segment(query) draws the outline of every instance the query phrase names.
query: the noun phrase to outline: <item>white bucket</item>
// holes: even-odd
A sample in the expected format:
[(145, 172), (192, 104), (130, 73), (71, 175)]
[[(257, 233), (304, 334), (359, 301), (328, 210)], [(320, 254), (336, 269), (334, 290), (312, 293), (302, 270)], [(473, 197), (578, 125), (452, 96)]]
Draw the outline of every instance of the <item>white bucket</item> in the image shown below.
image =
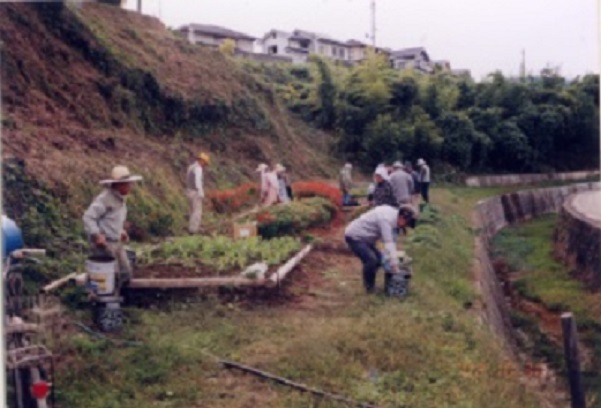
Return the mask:
[(89, 257), (85, 264), (90, 283), (96, 288), (96, 293), (99, 295), (104, 295), (113, 294), (115, 287), (115, 274), (117, 263), (115, 259), (111, 257)]

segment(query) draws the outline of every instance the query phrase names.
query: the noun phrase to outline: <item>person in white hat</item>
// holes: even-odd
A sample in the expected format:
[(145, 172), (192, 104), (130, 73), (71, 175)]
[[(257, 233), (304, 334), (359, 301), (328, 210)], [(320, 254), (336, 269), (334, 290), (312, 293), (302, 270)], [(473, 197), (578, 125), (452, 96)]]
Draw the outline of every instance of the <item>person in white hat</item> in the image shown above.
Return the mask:
[(430, 174), (430, 169), (424, 159), (420, 158), (417, 162), (417, 166), (419, 169), (419, 178), (422, 198), (427, 205), (429, 202), (429, 189), (431, 177)]
[(204, 168), (208, 166), (210, 162), (210, 157), (206, 152), (202, 152), (197, 155), (196, 160), (193, 164), (189, 166), (186, 176), (186, 192), (190, 205), (190, 210), (188, 230), (191, 234), (195, 234), (199, 232), (202, 218), (202, 202), (204, 198), (203, 176)]
[(411, 195), (413, 191), (414, 187), (412, 178), (409, 174), (404, 171), (402, 163), (400, 161), (396, 161), (393, 165), (393, 172), (390, 178), (390, 182), (392, 189), (392, 191), (395, 197), (397, 207), (403, 204), (411, 203)]
[(264, 189), (262, 190), (261, 203), (262, 206), (267, 207), (276, 204), (278, 201), (279, 187), (279, 183), (278, 176), (276, 172), (275, 165), (272, 170), (268, 167), (263, 171), (262, 176), (262, 180)]
[(396, 200), (389, 180), (388, 169), (384, 166), (377, 167), (373, 177), (375, 187), (373, 193), (373, 198), (372, 205), (376, 207), (382, 205), (389, 205), (397, 208)]
[(84, 229), (91, 243), (93, 256), (110, 256), (116, 259), (118, 264), (118, 279), (122, 283), (130, 279), (132, 271), (123, 243), (130, 240), (124, 226), (127, 216), (126, 198), (132, 187), (132, 183), (142, 180), (142, 176), (132, 175), (126, 166), (115, 166), (112, 170), (110, 179), (99, 181), (105, 188), (94, 200), (84, 213), (83, 217)]

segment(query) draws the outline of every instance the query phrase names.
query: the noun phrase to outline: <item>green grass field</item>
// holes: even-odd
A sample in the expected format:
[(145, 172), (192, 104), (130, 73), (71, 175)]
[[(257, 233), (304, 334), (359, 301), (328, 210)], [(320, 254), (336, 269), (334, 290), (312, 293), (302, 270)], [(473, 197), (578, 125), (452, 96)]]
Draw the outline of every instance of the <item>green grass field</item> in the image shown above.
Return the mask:
[[(469, 305), (475, 298), (471, 273), (473, 234), (468, 218), (475, 199), (444, 189), (433, 189), (435, 208), (405, 240), (404, 248), (414, 260), (414, 277), (410, 296), (402, 302), (379, 294), (368, 296), (362, 290), (359, 261), (352, 256), (339, 253), (313, 253), (294, 274), (294, 284), (286, 289), (284, 299), (219, 297), (215, 293), (155, 303), (149, 308), (128, 307), (129, 322), (119, 338), (141, 342), (136, 346), (110, 343), (75, 332), (63, 347), (56, 386), (61, 407), (109, 408), (114, 407), (342, 407), (347, 405), (318, 398), (238, 372), (223, 370), (217, 358), (234, 360), (310, 386), (382, 407), (540, 407), (541, 401), (522, 384), (514, 366), (508, 362), (500, 346)], [(77, 312), (89, 324), (86, 312)], [(332, 239), (341, 240), (342, 229)], [(377, 285), (383, 286), (380, 274)]]

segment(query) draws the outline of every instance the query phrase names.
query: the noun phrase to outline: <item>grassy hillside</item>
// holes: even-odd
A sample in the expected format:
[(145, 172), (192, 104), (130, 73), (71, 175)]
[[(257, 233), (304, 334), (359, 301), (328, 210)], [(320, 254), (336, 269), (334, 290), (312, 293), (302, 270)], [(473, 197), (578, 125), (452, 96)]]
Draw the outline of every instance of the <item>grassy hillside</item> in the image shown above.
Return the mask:
[[(2, 40), (2, 116), (6, 211), (21, 223), (31, 224), (48, 223), (48, 213), (55, 209), (57, 219), (50, 227), (57, 230), (72, 230), (71, 217), (79, 218), (91, 198), (98, 191), (97, 180), (106, 177), (113, 165), (123, 162), (146, 178), (132, 198), (131, 218), (137, 229), (163, 234), (179, 231), (185, 219), (186, 205), (183, 195), (183, 176), (195, 153), (202, 149), (212, 153), (213, 163), (207, 175), (209, 187), (229, 186), (252, 177), (256, 163), (281, 161), (290, 168), (293, 176), (330, 176), (334, 160), (328, 155), (331, 137), (295, 119), (282, 107), (270, 85), (241, 69), (239, 63), (224, 56), (216, 50), (190, 45), (165, 28), (158, 20), (104, 5), (4, 4), (0, 5), (0, 36)], [(28, 230), (24, 232), (29, 245), (42, 244), (45, 239)]]

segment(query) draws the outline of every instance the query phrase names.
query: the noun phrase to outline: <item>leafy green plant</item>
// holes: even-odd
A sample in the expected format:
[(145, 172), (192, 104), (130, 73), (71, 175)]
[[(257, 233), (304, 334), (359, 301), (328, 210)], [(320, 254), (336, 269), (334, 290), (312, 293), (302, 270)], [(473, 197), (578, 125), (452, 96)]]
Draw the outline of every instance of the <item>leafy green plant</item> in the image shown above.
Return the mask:
[(220, 273), (234, 269), (241, 269), (254, 262), (262, 261), (270, 265), (276, 265), (284, 261), (293, 253), (300, 249), (300, 240), (292, 237), (283, 237), (265, 240), (259, 237), (252, 237), (238, 241), (225, 236), (208, 237), (204, 236), (190, 236), (186, 237), (177, 237), (150, 251), (140, 250), (139, 264), (148, 265), (155, 263), (180, 264), (191, 268), (202, 265), (208, 266)]

